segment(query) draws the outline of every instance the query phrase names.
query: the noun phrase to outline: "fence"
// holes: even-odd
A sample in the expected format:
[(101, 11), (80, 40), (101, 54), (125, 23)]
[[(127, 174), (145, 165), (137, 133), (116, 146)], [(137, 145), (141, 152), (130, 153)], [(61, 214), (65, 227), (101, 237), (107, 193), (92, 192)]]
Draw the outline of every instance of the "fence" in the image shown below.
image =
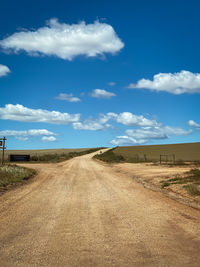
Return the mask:
[(160, 154), (160, 164), (162, 164), (162, 162), (167, 162), (165, 163), (172, 162), (174, 165), (175, 163), (175, 154)]

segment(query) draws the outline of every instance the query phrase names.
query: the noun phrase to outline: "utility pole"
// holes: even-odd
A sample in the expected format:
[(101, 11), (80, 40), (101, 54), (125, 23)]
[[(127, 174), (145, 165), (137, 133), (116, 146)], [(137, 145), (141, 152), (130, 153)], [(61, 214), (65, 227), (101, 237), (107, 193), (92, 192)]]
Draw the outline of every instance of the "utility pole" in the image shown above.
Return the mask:
[(4, 165), (4, 156), (6, 147), (5, 146), (5, 141), (8, 140), (4, 137), (2, 138), (0, 138), (0, 147), (2, 150), (2, 165)]

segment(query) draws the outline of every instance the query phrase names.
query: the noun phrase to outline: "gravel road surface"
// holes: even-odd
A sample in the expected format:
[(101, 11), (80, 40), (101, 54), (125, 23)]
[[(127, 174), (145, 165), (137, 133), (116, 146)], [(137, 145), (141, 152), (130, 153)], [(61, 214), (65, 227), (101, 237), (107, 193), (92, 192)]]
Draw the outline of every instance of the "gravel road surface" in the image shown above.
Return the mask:
[(0, 266), (25, 266), (75, 266), (86, 267), (95, 266), (181, 266), (200, 266), (200, 211), (181, 204), (159, 193), (146, 189), (140, 184), (122, 173), (117, 172), (107, 165), (91, 159), (94, 153), (56, 164), (25, 164), (38, 170), (38, 175), (28, 184), (16, 188), (0, 196)]

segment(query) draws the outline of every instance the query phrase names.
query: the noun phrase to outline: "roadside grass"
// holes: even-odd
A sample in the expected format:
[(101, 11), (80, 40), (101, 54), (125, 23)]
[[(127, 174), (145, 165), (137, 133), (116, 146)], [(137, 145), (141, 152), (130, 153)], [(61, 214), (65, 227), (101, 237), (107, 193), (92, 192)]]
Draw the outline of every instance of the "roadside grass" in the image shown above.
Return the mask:
[(169, 179), (161, 181), (161, 188), (169, 187), (170, 185), (175, 184), (183, 184), (183, 188), (187, 190), (191, 195), (200, 195), (200, 170), (198, 169), (191, 169), (188, 173), (187, 171), (187, 176), (182, 177), (178, 175), (174, 178)]
[(30, 169), (14, 165), (9, 164), (7, 165), (0, 166), (0, 188), (3, 188), (11, 184), (15, 184), (24, 180), (26, 180), (33, 176), (36, 172), (35, 170)]
[[(45, 158), (55, 158), (55, 155), (66, 155), (72, 152), (78, 152), (87, 151), (93, 148), (84, 148), (70, 149), (72, 148), (66, 149), (62, 148), (60, 149), (41, 149), (23, 150), (5, 150), (5, 163), (9, 163), (9, 155), (30, 155), (30, 157), (37, 158), (44, 155), (53, 155), (52, 157), (50, 156), (45, 156)], [(2, 160), (2, 153), (0, 153), (0, 163)], [(57, 158), (59, 157), (57, 156), (56, 156)], [(41, 158), (42, 160), (42, 157)], [(44, 162), (44, 159), (43, 160)]]
[(118, 155), (113, 152), (115, 148), (110, 150), (109, 150), (101, 154), (98, 154), (93, 157), (95, 158), (108, 163), (116, 163), (125, 162), (125, 158), (123, 156), (119, 155)]
[(77, 152), (77, 151), (66, 153), (56, 154), (58, 153), (48, 154), (36, 155), (32, 155), (30, 158), (30, 162), (41, 162), (56, 163), (71, 159), (72, 158), (79, 156), (80, 156), (95, 152), (104, 148), (93, 148), (86, 150)]
[[(100, 148), (82, 149), (80, 149), (76, 151), (75, 149), (72, 151), (65, 153), (66, 152), (61, 152), (58, 150), (60, 152), (56, 153), (54, 152), (49, 153), (45, 153), (45, 149), (42, 153), (30, 153), (30, 161), (22, 163), (56, 163), (71, 159), (71, 158), (75, 157), (80, 156), (98, 151), (99, 150), (104, 148), (102, 147)], [(7, 158), (6, 163), (8, 163), (8, 159)], [(23, 154), (21, 150), (20, 152), (22, 153)], [(47, 149), (46, 151), (48, 151)], [(54, 151), (56, 151), (55, 149)], [(66, 150), (67, 152), (67, 149)]]

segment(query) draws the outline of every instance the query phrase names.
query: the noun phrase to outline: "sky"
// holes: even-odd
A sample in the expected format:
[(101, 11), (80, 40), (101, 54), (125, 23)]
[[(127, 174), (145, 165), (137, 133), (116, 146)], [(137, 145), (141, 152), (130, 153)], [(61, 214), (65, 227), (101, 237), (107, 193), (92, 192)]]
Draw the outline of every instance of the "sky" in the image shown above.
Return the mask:
[(200, 37), (199, 33), (200, 25), (200, 1), (168, 0), (136, 0), (111, 1), (97, 0), (60, 0), (0, 1), (0, 137), (7, 136), (7, 149), (30, 149), (67, 148), (138, 145), (169, 144), (176, 143), (199, 142), (200, 124), (200, 70), (199, 66), (200, 58)]

